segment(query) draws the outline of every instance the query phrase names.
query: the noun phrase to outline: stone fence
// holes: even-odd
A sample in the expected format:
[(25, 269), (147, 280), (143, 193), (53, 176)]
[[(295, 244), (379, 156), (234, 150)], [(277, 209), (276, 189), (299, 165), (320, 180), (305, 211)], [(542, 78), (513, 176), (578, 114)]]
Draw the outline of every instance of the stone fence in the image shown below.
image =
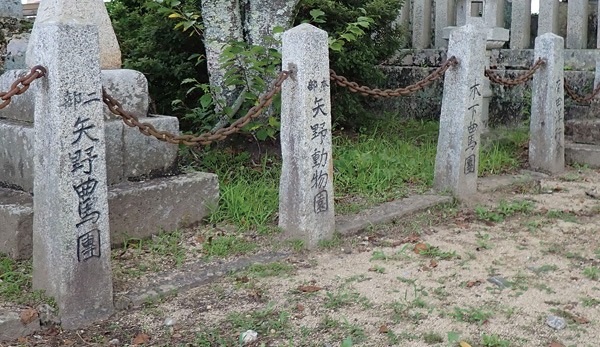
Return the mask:
[(411, 30), (412, 48), (416, 49), (437, 48), (447, 48), (450, 32), (461, 25), (483, 23), (488, 29), (488, 41), (494, 41), (497, 49), (501, 47), (508, 41), (510, 49), (523, 49), (532, 48), (534, 37), (551, 32), (563, 37), (567, 49), (589, 49), (600, 48), (600, 40), (589, 41), (588, 38), (598, 37), (597, 15), (598, 11), (597, 1), (583, 0), (572, 0), (568, 2), (559, 2), (559, 0), (539, 0), (539, 15), (531, 15), (532, 0), (407, 0), (400, 11), (397, 23)]

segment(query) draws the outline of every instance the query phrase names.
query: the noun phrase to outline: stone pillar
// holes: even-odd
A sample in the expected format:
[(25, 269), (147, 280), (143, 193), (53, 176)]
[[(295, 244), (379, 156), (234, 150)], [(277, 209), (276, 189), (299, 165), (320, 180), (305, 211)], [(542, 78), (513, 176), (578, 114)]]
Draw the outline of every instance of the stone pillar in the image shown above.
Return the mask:
[(399, 11), (398, 16), (394, 22), (393, 23), (394, 26), (398, 26), (405, 27), (409, 29), (410, 28), (411, 8), (410, 4), (411, 6), (410, 0), (408, 0), (403, 3)]
[(435, 38), (435, 48), (444, 48), (448, 46), (447, 40), (443, 36), (443, 29), (450, 26), (454, 26), (456, 21), (456, 0), (437, 0), (436, 3)]
[(451, 33), (447, 57), (456, 56), (459, 61), (458, 65), (447, 70), (445, 74), (440, 125), (440, 130), (434, 176), (434, 188), (438, 191), (449, 190), (459, 197), (476, 193), (477, 185), (479, 145), (482, 105), (482, 91), (484, 78), (486, 34), (483, 29), (472, 25), (468, 25), (459, 28)]
[[(597, 38), (597, 42), (596, 49), (600, 49), (600, 24), (598, 25)], [(600, 23), (600, 1), (598, 4), (598, 11), (597, 13), (598, 23)]]
[(331, 110), (329, 76), (328, 37), (326, 32), (308, 24), (303, 24), (285, 32), (283, 36), (282, 61), (283, 69), (293, 71), (293, 75), (284, 82), (282, 91), (281, 142), (283, 163), (280, 184), (279, 225), (290, 238), (302, 239), (307, 247), (315, 247), (320, 240), (331, 238), (335, 228), (331, 123)]
[(564, 170), (564, 69), (564, 39), (550, 32), (536, 38), (534, 56), (536, 60), (540, 57), (547, 62), (533, 75), (532, 104), (530, 127), (529, 162), (532, 168), (551, 173), (558, 173)]
[(35, 47), (37, 62), (47, 68), (47, 77), (35, 83), (36, 93), (34, 121), (35, 132), (34, 151), (34, 163), (33, 282), (34, 289), (41, 289), (56, 299), (63, 329), (76, 329), (105, 318), (113, 313), (113, 297), (110, 258), (110, 245), (105, 148), (102, 103), (99, 37), (97, 27), (92, 24), (85, 24), (69, 16), (60, 16), (36, 25), (35, 29), (40, 45)]
[(21, 0), (2, 0), (0, 3), (0, 17), (6, 17), (23, 18), (23, 6)]
[[(119, 45), (107, 11), (105, 4), (102, 0), (42, 0), (38, 11), (36, 20), (34, 24), (34, 28), (39, 25), (59, 16), (63, 16), (81, 20), (86, 23), (94, 23), (98, 28), (100, 40), (100, 60), (102, 69), (119, 69), (121, 66), (121, 54)], [(33, 30), (30, 38), (30, 42), (26, 56), (26, 61), (29, 68), (38, 64), (34, 49), (40, 45), (36, 36), (36, 30)]]
[(588, 17), (589, 0), (570, 0), (568, 4), (567, 30), (566, 49), (583, 49), (587, 48)]
[(531, 0), (512, 0), (511, 22), (510, 43), (510, 49), (526, 49), (530, 47), (531, 33)]
[(415, 49), (422, 49), (429, 48), (431, 41), (431, 24), (432, 4), (432, 0), (414, 0), (413, 7), (412, 37), (412, 47)]
[(540, 2), (539, 6), (538, 27), (538, 37), (545, 33), (553, 33), (558, 34), (559, 28), (558, 18), (558, 14), (559, 0), (545, 0)]

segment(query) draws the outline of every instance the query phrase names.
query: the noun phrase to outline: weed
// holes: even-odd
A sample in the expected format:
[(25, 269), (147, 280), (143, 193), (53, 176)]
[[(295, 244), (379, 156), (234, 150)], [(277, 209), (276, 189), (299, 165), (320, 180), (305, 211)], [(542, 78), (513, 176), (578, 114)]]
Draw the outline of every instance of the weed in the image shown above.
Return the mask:
[(242, 331), (252, 329), (263, 335), (269, 335), (271, 330), (273, 330), (278, 334), (284, 334), (286, 329), (289, 327), (289, 319), (290, 313), (283, 310), (279, 311), (274, 309), (274, 303), (269, 303), (265, 309), (239, 313), (237, 312), (229, 313), (225, 320), (225, 322), (230, 324)]
[(318, 246), (324, 248), (329, 249), (340, 246), (342, 242), (341, 234), (340, 233), (336, 231), (333, 236), (330, 240), (322, 240), (318, 242)]
[(524, 200), (515, 200), (509, 203), (505, 199), (500, 200), (498, 205), (495, 209), (489, 210), (482, 206), (476, 206), (475, 211), (479, 219), (484, 220), (495, 222), (499, 222), (503, 221), (505, 217), (508, 217), (516, 213), (527, 213), (533, 210), (535, 206), (532, 202)]
[(257, 278), (274, 277), (281, 277), (290, 275), (294, 270), (294, 266), (288, 263), (284, 263), (274, 262), (276, 263), (264, 264), (256, 264), (251, 266), (245, 270), (233, 273), (232, 276), (237, 277), (243, 277), (245, 276)]
[(235, 236), (218, 236), (212, 239), (210, 243), (205, 243), (205, 252), (208, 257), (216, 256), (217, 257), (226, 257), (231, 256), (237, 254), (251, 252), (256, 249), (257, 245), (256, 243), (250, 242), (244, 239), (234, 235)]
[(584, 275), (592, 280), (598, 280), (600, 277), (600, 268), (596, 267), (588, 267), (590, 268), (586, 268), (583, 272), (583, 276)]
[(447, 259), (456, 257), (460, 257), (459, 256), (456, 252), (457, 251), (443, 251), (438, 248), (439, 247), (434, 247), (428, 244), (426, 244), (427, 249), (420, 249), (419, 254), (423, 256), (440, 259)]
[(458, 307), (454, 307), (454, 312), (447, 314), (450, 316), (461, 322), (477, 323), (481, 327), (484, 321), (493, 316), (493, 312), (487, 312), (481, 308), (475, 308), (471, 307), (468, 309), (462, 309)]
[(443, 342), (443, 338), (440, 334), (433, 332), (426, 332), (428, 333), (424, 333), (422, 337), (425, 343), (430, 344), (441, 343)]
[(288, 240), (285, 242), (292, 250), (297, 252), (302, 250), (304, 245), (304, 241), (303, 240), (295, 239), (290, 239), (292, 240)]
[(327, 292), (326, 294), (327, 300), (324, 305), (324, 307), (329, 308), (337, 308), (359, 302), (363, 303), (363, 305), (369, 305), (367, 298), (362, 296), (357, 292), (351, 293), (346, 290), (341, 289), (336, 292), (338, 293)]
[(490, 236), (488, 235), (490, 234), (486, 234), (482, 235), (478, 230), (476, 237), (476, 241), (478, 244), (480, 248), (487, 249), (494, 247), (494, 244), (489, 243)]
[(589, 298), (585, 297), (587, 298), (581, 298), (582, 304), (585, 307), (592, 307), (600, 305), (600, 299), (593, 298)]
[(373, 267), (373, 271), (377, 273), (381, 274), (385, 273), (385, 267), (382, 267), (378, 265), (374, 265)]
[(493, 347), (509, 347), (510, 345), (510, 341), (501, 339), (496, 334), (490, 335), (488, 335), (484, 333), (482, 336), (482, 346)]

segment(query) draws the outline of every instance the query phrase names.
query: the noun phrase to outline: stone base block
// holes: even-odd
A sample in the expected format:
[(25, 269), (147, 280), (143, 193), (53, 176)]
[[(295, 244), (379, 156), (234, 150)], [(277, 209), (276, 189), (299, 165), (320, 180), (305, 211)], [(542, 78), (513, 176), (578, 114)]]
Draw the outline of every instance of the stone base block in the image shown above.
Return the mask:
[[(118, 245), (128, 238), (145, 238), (163, 231), (170, 232), (182, 227), (190, 226), (200, 222), (218, 204), (219, 194), (218, 177), (213, 174), (197, 172), (138, 182), (127, 182), (109, 187), (108, 195), (109, 203), (109, 219), (112, 245)], [(32, 195), (0, 187), (0, 251), (15, 259), (25, 259), (32, 256), (33, 208)]]
[(589, 168), (600, 168), (600, 146), (598, 145), (582, 144), (566, 142), (565, 147), (565, 160), (566, 164), (572, 164), (577, 163), (581, 165), (587, 164)]
[[(149, 96), (147, 80), (142, 73), (134, 70), (120, 69), (114, 70), (102, 70), (102, 83), (108, 93), (114, 98), (121, 103), (123, 108), (138, 117), (144, 117), (148, 115)], [(11, 99), (11, 103), (6, 107), (2, 111), (1, 117), (20, 121), (33, 122), (34, 109), (35, 89), (33, 86), (36, 82), (32, 82), (32, 89), (21, 95), (15, 96)], [(18, 70), (8, 70), (0, 76), (0, 91), (8, 91), (15, 80), (28, 74), (30, 69), (20, 69)], [(108, 107), (103, 106), (104, 114), (106, 120), (118, 118), (108, 110)]]
[(566, 134), (572, 136), (572, 141), (578, 143), (596, 145), (600, 145), (600, 122), (599, 118), (594, 120), (575, 120), (569, 121), (565, 124), (566, 130)]
[(7, 341), (16, 339), (20, 337), (25, 337), (32, 334), (37, 331), (41, 329), (40, 324), (39, 318), (35, 318), (33, 321), (28, 324), (23, 324), (18, 313), (11, 311), (0, 311), (0, 341)]
[[(126, 181), (129, 178), (164, 173), (173, 171), (176, 166), (178, 147), (141, 134), (137, 129), (128, 127), (121, 120), (105, 121), (106, 151), (108, 184), (111, 185)], [(33, 157), (34, 129), (32, 123), (4, 119), (0, 119), (0, 184), (11, 187), (15, 187), (31, 193), (33, 189)], [(177, 118), (164, 116), (140, 117), (140, 121), (150, 123), (158, 129), (177, 133), (179, 125)]]

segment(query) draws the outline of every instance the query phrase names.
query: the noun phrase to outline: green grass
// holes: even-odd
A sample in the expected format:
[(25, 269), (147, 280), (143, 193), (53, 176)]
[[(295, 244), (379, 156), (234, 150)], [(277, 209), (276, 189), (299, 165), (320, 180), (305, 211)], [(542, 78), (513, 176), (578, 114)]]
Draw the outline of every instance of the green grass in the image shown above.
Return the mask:
[(32, 273), (33, 269), (31, 260), (21, 261), (14, 261), (5, 254), (0, 252), (0, 302), (12, 302), (32, 306), (45, 302), (51, 306), (57, 307), (53, 297), (46, 297), (44, 290), (32, 290)]
[(212, 242), (206, 244), (205, 247), (206, 255), (209, 257), (215, 256), (216, 257), (226, 257), (242, 253), (252, 252), (257, 248), (257, 244), (253, 242), (250, 242), (244, 239), (234, 235), (235, 236), (219, 236), (212, 239)]
[[(398, 199), (412, 193), (422, 193), (432, 186), (439, 126), (439, 122), (408, 120), (380, 120), (360, 129), (357, 134), (334, 130), (333, 143), (334, 180), (337, 213), (352, 213), (392, 199)], [(188, 168), (217, 173), (220, 185), (220, 200), (208, 219), (210, 223), (230, 222), (243, 231), (275, 222), (278, 210), (278, 196), (281, 161), (276, 157), (267, 154), (257, 163), (253, 162), (249, 153), (230, 149), (194, 150), (187, 149), (182, 151), (182, 163)], [(508, 132), (502, 140), (490, 140), (480, 151), (480, 176), (514, 171), (521, 165), (520, 153), (527, 136), (526, 132), (517, 130)]]

